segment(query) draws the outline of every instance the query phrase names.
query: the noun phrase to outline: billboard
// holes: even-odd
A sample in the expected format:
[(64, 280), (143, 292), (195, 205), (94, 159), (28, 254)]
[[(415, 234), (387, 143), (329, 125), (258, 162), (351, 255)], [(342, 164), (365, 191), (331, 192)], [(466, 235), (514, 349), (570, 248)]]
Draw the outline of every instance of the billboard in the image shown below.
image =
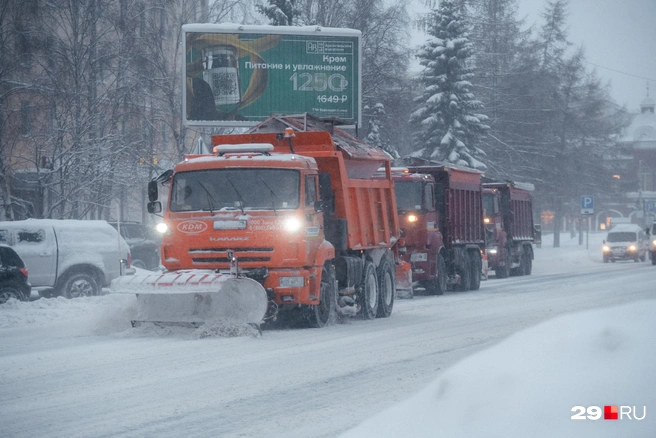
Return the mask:
[(183, 76), (183, 120), (186, 125), (213, 126), (251, 126), (274, 114), (290, 115), (308, 112), (319, 117), (337, 117), (353, 124), (361, 125), (360, 102), (361, 87), (360, 78), (360, 31), (340, 28), (269, 26), (252, 26), (233, 24), (189, 24), (183, 26), (183, 45), (185, 56)]

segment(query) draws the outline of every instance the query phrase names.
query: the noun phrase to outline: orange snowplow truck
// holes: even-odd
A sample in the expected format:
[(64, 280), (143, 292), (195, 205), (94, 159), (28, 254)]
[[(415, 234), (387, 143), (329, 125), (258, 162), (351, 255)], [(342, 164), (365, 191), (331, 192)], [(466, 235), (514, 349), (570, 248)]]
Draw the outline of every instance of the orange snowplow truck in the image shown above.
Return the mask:
[[(122, 287), (134, 291), (146, 282), (151, 292), (145, 299), (143, 312), (149, 320), (158, 320), (157, 311), (162, 310), (165, 319), (205, 322), (218, 316), (241, 318), (240, 312), (250, 314), (246, 321), (256, 323), (262, 305), (260, 297), (266, 296), (264, 320), (278, 318), (320, 328), (341, 315), (360, 316), (366, 319), (390, 316), (394, 303), (397, 257), (397, 243), (400, 233), (390, 167), (391, 157), (379, 149), (367, 145), (338, 128), (326, 128), (320, 120), (306, 115), (304, 119), (272, 116), (246, 134), (213, 136), (213, 154), (189, 155), (166, 178), (170, 187), (168, 207), (162, 217), (169, 230), (164, 235), (161, 251), (163, 264), (168, 271), (165, 275), (182, 275), (176, 279), (137, 279), (132, 287)], [(173, 294), (177, 297), (180, 315), (162, 309)], [(149, 211), (156, 212), (161, 208), (151, 184)], [(385, 166), (387, 179), (371, 178), (380, 166)], [(257, 282), (265, 293), (256, 290), (252, 282)], [(208, 278), (201, 280), (198, 273), (207, 273)]]

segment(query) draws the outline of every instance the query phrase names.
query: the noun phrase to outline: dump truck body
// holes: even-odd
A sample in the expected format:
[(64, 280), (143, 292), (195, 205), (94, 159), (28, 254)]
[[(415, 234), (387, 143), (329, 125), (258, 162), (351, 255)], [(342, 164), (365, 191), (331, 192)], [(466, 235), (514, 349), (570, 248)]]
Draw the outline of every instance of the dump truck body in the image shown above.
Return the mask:
[(483, 184), (484, 190), (485, 225), (488, 235), (486, 252), (490, 269), (494, 270), (498, 278), (504, 278), (510, 275), (530, 275), (532, 270), (532, 262), (534, 255), (532, 246), (535, 236), (535, 229), (533, 220), (532, 201), (530, 186), (522, 187), (516, 183), (510, 182), (487, 182)]
[[(403, 258), (411, 264), (413, 280), (433, 294), (442, 294), (449, 285), (460, 290), (479, 289), (483, 266), (481, 251), (486, 243), (482, 219), (480, 172), (473, 170), (431, 162), (410, 160), (404, 170), (393, 172), (398, 203), (404, 202), (399, 209), (399, 213), (404, 244), (402, 248)], [(412, 205), (412, 198), (419, 200)]]

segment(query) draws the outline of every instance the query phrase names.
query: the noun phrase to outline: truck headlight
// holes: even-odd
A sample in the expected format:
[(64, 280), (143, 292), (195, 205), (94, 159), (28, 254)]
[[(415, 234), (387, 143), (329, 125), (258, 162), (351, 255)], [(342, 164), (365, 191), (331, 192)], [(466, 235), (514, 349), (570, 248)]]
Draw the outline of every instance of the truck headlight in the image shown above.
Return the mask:
[(492, 255), (496, 255), (498, 251), (496, 247), (492, 248), (490, 248), (486, 250), (488, 254)]
[(412, 262), (424, 262), (428, 260), (428, 254), (426, 253), (413, 253), (412, 255), (411, 253), (410, 260)]
[(159, 233), (164, 234), (168, 231), (168, 227), (166, 223), (162, 222), (161, 222), (156, 225), (156, 229)]
[(279, 286), (282, 288), (296, 288), (303, 287), (304, 285), (304, 277), (280, 277), (279, 280)]
[(299, 230), (301, 227), (301, 222), (298, 218), (294, 217), (289, 217), (285, 219), (284, 223), (284, 227), (287, 231), (291, 232), (295, 232)]
[(652, 241), (652, 245), (655, 247), (656, 247), (656, 239)]
[(418, 218), (417, 216), (413, 214), (409, 214), (407, 217), (407, 221), (411, 223), (417, 222)]
[(632, 252), (636, 251), (636, 246), (634, 245), (629, 245), (628, 249), (631, 253)]
[(602, 247), (602, 251), (604, 252), (608, 252), (610, 251), (610, 247), (607, 245), (603, 245)]

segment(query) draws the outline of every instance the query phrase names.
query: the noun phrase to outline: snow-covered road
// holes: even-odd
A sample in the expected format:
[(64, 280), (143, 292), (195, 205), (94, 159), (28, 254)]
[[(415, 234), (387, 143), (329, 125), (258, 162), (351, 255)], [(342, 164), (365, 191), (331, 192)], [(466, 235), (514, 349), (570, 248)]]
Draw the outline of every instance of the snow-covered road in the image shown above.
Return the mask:
[(134, 304), (131, 296), (112, 295), (76, 300), (38, 300), (28, 303), (10, 302), (0, 308), (0, 436), (23, 437), (47, 436), (56, 437), (333, 437), (425, 387), (445, 369), (473, 353), (493, 345), (520, 330), (553, 317), (570, 312), (656, 298), (656, 266), (646, 263), (602, 264), (596, 239), (589, 251), (578, 246), (537, 249), (533, 275), (496, 280), (493, 276), (474, 292), (451, 292), (439, 297), (418, 296), (410, 300), (397, 300), (392, 317), (370, 321), (351, 320), (322, 329), (268, 330), (261, 336), (199, 338), (195, 331), (128, 327)]

